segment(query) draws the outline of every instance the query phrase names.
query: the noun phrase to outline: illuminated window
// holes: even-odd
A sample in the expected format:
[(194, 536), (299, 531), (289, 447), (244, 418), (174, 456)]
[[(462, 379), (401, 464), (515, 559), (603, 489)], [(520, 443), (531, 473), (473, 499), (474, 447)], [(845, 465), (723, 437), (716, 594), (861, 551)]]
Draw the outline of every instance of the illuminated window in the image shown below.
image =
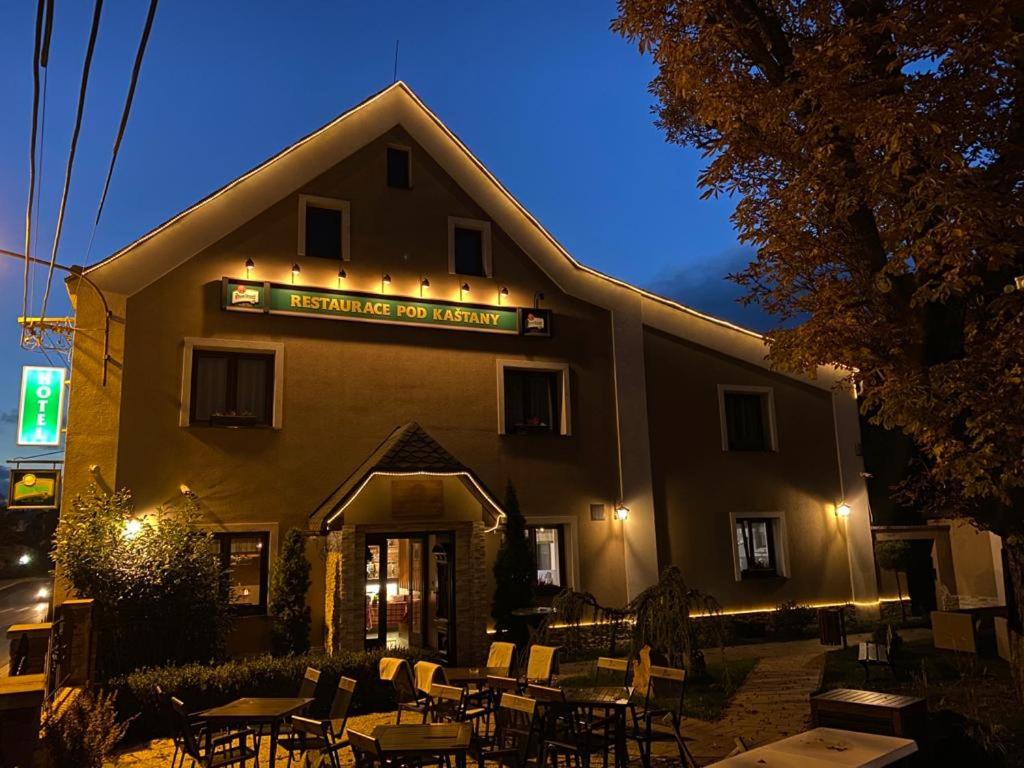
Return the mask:
[(537, 586), (539, 591), (557, 591), (564, 587), (564, 562), (565, 564), (563, 526), (559, 525), (551, 526), (528, 526), (526, 532), (535, 553), (537, 568)]
[(275, 368), (274, 354), (195, 349), (192, 354), (189, 424), (234, 427), (271, 426), (273, 413)]
[(411, 151), (406, 147), (390, 146), (386, 148), (387, 171), (387, 185), (392, 188), (407, 189), (411, 188)]
[(212, 547), (221, 567), (228, 575), (230, 594), (229, 601), (233, 612), (247, 614), (265, 614), (267, 609), (268, 562), (269, 534), (265, 532), (223, 533), (213, 533)]
[(741, 578), (771, 577), (779, 575), (775, 539), (775, 520), (770, 518), (737, 518), (735, 522), (735, 533), (739, 567)]

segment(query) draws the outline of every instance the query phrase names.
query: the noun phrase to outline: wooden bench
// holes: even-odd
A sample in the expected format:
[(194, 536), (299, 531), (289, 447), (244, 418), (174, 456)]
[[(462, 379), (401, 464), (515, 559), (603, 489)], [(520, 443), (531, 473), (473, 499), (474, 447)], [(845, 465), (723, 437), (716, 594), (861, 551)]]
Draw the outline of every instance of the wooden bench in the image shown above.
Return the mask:
[(860, 642), (858, 648), (858, 662), (864, 669), (866, 685), (870, 679), (870, 670), (872, 666), (881, 666), (888, 667), (895, 679), (896, 675), (896, 663), (897, 641), (896, 635), (891, 625), (886, 627), (886, 639), (884, 643), (876, 642)]

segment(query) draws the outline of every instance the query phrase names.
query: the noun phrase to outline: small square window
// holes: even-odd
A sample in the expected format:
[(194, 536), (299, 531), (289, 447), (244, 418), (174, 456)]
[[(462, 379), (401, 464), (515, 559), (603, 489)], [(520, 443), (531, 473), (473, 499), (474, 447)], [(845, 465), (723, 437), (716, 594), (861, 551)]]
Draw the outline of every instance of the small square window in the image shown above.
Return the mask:
[(724, 391), (722, 395), (722, 406), (724, 410), (726, 448), (730, 451), (773, 451), (773, 444), (769, 411), (768, 392)]
[(770, 518), (737, 518), (735, 524), (735, 532), (740, 574), (742, 578), (773, 577), (779, 575), (775, 542), (775, 520)]
[(386, 151), (387, 163), (387, 186), (394, 188), (409, 189), (411, 185), (411, 154), (409, 150), (401, 147), (387, 147)]
[(274, 355), (231, 352), (195, 349), (193, 353), (189, 424), (231, 427), (268, 426), (272, 423), (274, 379)]
[(483, 250), (483, 232), (479, 230), (459, 227), (454, 228), (454, 272), (461, 275), (486, 277)]
[(305, 255), (319, 258), (342, 259), (342, 233), (343, 215), (341, 210), (319, 207), (308, 203), (305, 207)]
[(507, 368), (504, 370), (505, 428), (506, 434), (559, 433), (560, 415), (560, 373), (556, 371), (532, 370)]
[(254, 532), (236, 533), (213, 533), (211, 546), (222, 570), (227, 573), (229, 584), (229, 604), (233, 612), (244, 614), (262, 614), (267, 612), (268, 557), (269, 534), (265, 532)]

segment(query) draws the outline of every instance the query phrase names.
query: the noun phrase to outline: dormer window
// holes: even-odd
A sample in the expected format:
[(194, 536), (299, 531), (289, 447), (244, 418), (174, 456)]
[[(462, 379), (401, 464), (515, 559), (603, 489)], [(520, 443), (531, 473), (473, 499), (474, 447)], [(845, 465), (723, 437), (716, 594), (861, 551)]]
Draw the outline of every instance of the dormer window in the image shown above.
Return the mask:
[(406, 147), (392, 145), (387, 147), (386, 151), (387, 185), (392, 188), (411, 189), (411, 151)]

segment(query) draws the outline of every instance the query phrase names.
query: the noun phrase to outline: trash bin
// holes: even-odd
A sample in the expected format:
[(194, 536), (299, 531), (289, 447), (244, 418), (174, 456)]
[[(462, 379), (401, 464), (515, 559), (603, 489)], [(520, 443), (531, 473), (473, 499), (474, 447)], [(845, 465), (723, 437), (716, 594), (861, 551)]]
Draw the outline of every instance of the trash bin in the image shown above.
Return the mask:
[(843, 608), (838, 607), (820, 608), (817, 612), (821, 645), (846, 647), (846, 634)]

